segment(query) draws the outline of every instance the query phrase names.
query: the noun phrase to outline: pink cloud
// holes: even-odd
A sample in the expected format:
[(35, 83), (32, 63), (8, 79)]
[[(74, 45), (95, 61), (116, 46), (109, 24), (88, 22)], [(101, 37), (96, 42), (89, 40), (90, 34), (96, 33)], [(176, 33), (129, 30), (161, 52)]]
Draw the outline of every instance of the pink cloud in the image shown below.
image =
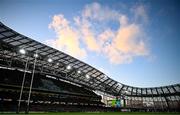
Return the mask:
[(147, 47), (145, 45), (145, 41), (144, 43), (143, 39), (138, 39), (141, 38), (142, 31), (140, 30), (138, 25), (132, 24), (128, 24), (130, 25), (120, 27), (116, 34), (114, 38), (112, 38), (112, 43), (104, 47), (104, 52), (108, 57), (111, 63), (116, 64), (128, 63), (132, 62), (133, 58), (137, 56), (145, 56), (149, 54)]
[[(91, 52), (105, 56), (109, 61), (110, 63), (115, 64), (131, 63), (135, 57), (140, 56), (149, 56), (149, 50), (146, 41), (146, 37), (143, 30), (143, 27), (135, 22), (129, 22), (129, 18), (126, 14), (122, 14), (105, 6), (103, 6), (98, 3), (91, 3), (93, 4), (86, 5), (82, 12), (81, 16), (75, 16), (73, 21), (74, 25), (73, 25), (62, 15), (55, 15), (52, 21), (49, 25), (49, 28), (54, 30), (56, 32), (57, 38), (52, 40), (47, 41), (48, 44), (53, 46), (56, 48), (66, 52), (73, 56), (78, 57), (86, 57), (88, 54), (88, 52)], [(120, 24), (117, 30), (113, 30), (109, 27), (102, 27), (102, 31), (98, 31), (93, 29), (94, 21), (116, 21)], [(143, 17), (147, 17), (145, 9), (141, 7), (136, 9), (134, 20), (139, 16)], [(97, 26), (101, 27), (101, 23)], [(82, 45), (85, 47), (80, 47)]]
[(86, 55), (86, 53), (85, 49), (80, 47), (80, 42), (78, 32), (73, 29), (69, 24), (69, 22), (65, 19), (63, 15), (55, 15), (53, 18), (52, 22), (49, 24), (49, 28), (52, 29), (54, 29), (56, 33), (57, 37), (57, 38), (52, 40), (48, 40), (47, 43), (48, 44), (62, 51), (64, 51), (68, 53), (73, 56), (78, 57), (85, 57)]

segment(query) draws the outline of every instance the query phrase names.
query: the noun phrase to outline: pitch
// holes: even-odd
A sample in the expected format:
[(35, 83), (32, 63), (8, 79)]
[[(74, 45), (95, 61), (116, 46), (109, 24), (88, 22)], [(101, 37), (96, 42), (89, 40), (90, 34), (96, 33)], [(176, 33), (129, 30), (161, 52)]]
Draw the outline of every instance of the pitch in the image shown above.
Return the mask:
[[(179, 111), (178, 113), (172, 112), (174, 113), (170, 112), (162, 112), (164, 113), (160, 112), (52, 112), (42, 113), (32, 112), (34, 113), (30, 113), (28, 114), (30, 115), (180, 115)], [(16, 113), (2, 113), (5, 115), (7, 114), (8, 115), (13, 115)], [(22, 115), (29, 115), (27, 114), (21, 113), (19, 114)]]

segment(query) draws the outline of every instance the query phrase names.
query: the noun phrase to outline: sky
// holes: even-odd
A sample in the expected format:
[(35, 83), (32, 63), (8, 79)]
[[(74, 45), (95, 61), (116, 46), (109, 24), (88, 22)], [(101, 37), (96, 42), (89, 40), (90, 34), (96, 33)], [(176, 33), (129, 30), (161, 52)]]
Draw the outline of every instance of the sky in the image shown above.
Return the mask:
[(66, 53), (91, 65), (104, 73), (113, 79), (121, 83), (137, 87), (154, 87), (180, 83), (180, 22), (179, 24), (180, 16), (180, 1), (176, 0), (0, 0), (0, 21), (11, 28), (24, 35), (55, 48)]

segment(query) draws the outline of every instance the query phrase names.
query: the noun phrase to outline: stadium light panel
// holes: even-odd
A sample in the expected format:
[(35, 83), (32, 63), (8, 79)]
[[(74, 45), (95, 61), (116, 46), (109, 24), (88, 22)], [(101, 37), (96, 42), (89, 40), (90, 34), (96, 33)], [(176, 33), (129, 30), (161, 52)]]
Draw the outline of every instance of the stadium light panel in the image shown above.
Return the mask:
[(33, 57), (38, 58), (39, 55), (37, 53), (33, 55), (35, 56)]
[(108, 78), (106, 75), (103, 76), (105, 79)]
[(50, 57), (48, 60), (49, 64), (50, 63), (53, 61)]
[(19, 52), (22, 54), (26, 54), (26, 51), (24, 49), (20, 49)]
[(128, 93), (127, 89), (125, 92), (126, 93)]
[(66, 67), (69, 71), (71, 68), (71, 66), (69, 65)]
[(82, 72), (79, 70), (76, 72), (79, 74)]
[(87, 74), (86, 73), (86, 78), (89, 79), (91, 77)]

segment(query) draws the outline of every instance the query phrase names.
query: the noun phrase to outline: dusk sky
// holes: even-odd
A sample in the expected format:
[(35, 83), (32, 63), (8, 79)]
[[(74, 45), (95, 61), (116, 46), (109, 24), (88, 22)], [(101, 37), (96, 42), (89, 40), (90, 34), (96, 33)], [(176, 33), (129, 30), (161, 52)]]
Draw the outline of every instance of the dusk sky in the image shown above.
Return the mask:
[(0, 21), (9, 27), (20, 33), (33, 39), (53, 47), (87, 63), (100, 70), (113, 79), (127, 85), (139, 87), (150, 87), (161, 86), (180, 83), (180, 0), (0, 0)]

